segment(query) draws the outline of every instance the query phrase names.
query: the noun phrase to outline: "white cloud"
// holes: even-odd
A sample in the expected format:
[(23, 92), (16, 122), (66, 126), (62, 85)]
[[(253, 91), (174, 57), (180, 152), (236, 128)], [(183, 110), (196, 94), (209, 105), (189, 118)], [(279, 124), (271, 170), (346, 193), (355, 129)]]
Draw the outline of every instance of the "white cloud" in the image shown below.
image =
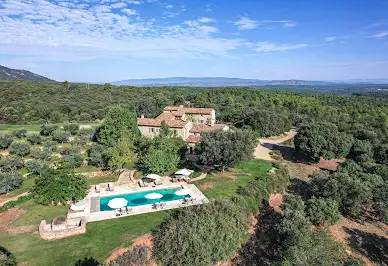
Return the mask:
[(254, 50), (258, 51), (259, 52), (268, 52), (281, 51), (292, 50), (302, 48), (308, 46), (305, 44), (279, 44), (267, 42), (259, 42)]
[(65, 1), (29, 0), (4, 0), (0, 9), (0, 49), (2, 54), (22, 56), (39, 60), (62, 60), (66, 61), (99, 58), (178, 58), (182, 59), (214, 56), (221, 57), (229, 56), (229, 52), (243, 46), (244, 39), (219, 38), (212, 35), (220, 29), (205, 24), (205, 20), (200, 18), (196, 21), (175, 25), (157, 24), (154, 18), (148, 20), (141, 18), (137, 20), (128, 15), (134, 15), (136, 11), (132, 9), (120, 9), (120, 13), (113, 10), (118, 2), (110, 1), (105, 4), (95, 5), (95, 0), (89, 0), (80, 4), (76, 4)]
[(247, 17), (242, 17), (238, 20), (233, 22), (238, 28), (240, 30), (251, 30), (255, 29), (260, 26), (271, 26), (278, 25), (287, 28), (291, 28), (297, 26), (297, 23), (293, 21), (289, 20), (253, 20)]
[(136, 15), (137, 14), (135, 10), (131, 9), (122, 9), (121, 11), (126, 14), (129, 15)]
[(173, 5), (169, 4), (170, 5), (166, 5), (165, 8), (170, 9), (174, 7)]
[(329, 42), (342, 41), (345, 39), (349, 38), (349, 36), (329, 36), (331, 37), (327, 37), (323, 39), (325, 42)]
[(371, 37), (379, 38), (383, 38), (388, 36), (388, 31), (384, 31), (382, 32), (376, 33), (376, 34)]
[(143, 3), (140, 1), (127, 1), (127, 4), (130, 4), (139, 5)]
[(241, 30), (251, 30), (257, 28), (258, 24), (258, 21), (252, 20), (247, 17), (241, 17), (239, 20), (234, 22), (234, 25), (238, 26), (238, 29)]
[(202, 17), (198, 19), (198, 22), (203, 23), (209, 23), (216, 22), (216, 20), (212, 18), (204, 17)]

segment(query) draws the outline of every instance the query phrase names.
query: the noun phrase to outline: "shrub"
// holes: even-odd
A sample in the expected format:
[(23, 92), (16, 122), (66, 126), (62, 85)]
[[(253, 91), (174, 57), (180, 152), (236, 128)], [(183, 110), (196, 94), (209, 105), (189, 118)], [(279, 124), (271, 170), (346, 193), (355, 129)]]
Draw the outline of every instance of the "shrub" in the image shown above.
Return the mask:
[(70, 132), (71, 135), (76, 135), (78, 132), (80, 128), (80, 125), (76, 123), (67, 123), (63, 125), (63, 129), (68, 132)]
[(88, 164), (91, 165), (103, 168), (105, 168), (107, 164), (107, 159), (105, 153), (106, 155), (106, 150), (105, 146), (99, 144), (93, 143), (87, 151), (88, 159)]
[(311, 222), (316, 225), (322, 225), (327, 224), (331, 226), (335, 224), (340, 218), (338, 206), (338, 202), (334, 200), (330, 199), (326, 199), (320, 198), (321, 199), (313, 198), (308, 200), (306, 206), (306, 213)]
[(64, 203), (69, 200), (77, 201), (83, 199), (86, 195), (87, 188), (88, 188), (85, 176), (76, 174), (74, 170), (61, 168), (56, 169), (50, 168), (44, 168), (41, 173), (40, 177), (35, 179), (35, 183), (31, 191), (34, 198), (37, 203), (45, 205), (51, 204)]
[(32, 199), (32, 195), (25, 195), (27, 196), (23, 196), (19, 197), (17, 200), (7, 202), (7, 203), (0, 207), (0, 212), (4, 212), (11, 208), (13, 208), (20, 204), (21, 204), (31, 199)]
[(365, 140), (355, 140), (351, 149), (349, 153), (348, 158), (360, 163), (369, 162), (373, 161), (373, 148), (372, 144), (369, 141)]
[(188, 265), (205, 266), (229, 259), (234, 256), (235, 249), (236, 251), (246, 239), (247, 233), (247, 219), (246, 214), (237, 206), (230, 202), (214, 202), (204, 205), (199, 205), (188, 208), (181, 209), (169, 217), (153, 232), (154, 238), (154, 256), (157, 262), (162, 265), (179, 266)]
[(40, 134), (44, 136), (48, 136), (52, 135), (53, 132), (58, 129), (58, 126), (57, 125), (49, 124), (43, 124), (42, 126), (41, 124), (40, 130)]
[(80, 152), (79, 148), (72, 146), (68, 147), (62, 147), (59, 152), (62, 155), (69, 155), (76, 154)]
[(25, 138), (27, 135), (27, 130), (25, 129), (19, 129), (21, 130), (16, 130), (11, 133), (16, 137), (20, 139), (23, 138)]
[(16, 156), (6, 156), (8, 157), (1, 158), (0, 161), (0, 170), (3, 171), (15, 171), (24, 167), (24, 159)]
[(57, 143), (51, 140), (48, 140), (44, 142), (44, 146), (42, 147), (49, 149), (53, 152), (57, 151), (58, 147), (57, 148)]
[(44, 167), (48, 167), (47, 163), (43, 162), (45, 161), (37, 160), (30, 160), (26, 162), (27, 166), (27, 169), (29, 173), (36, 174), (40, 174), (44, 168)]
[(74, 154), (70, 154), (63, 157), (64, 166), (67, 167), (71, 168), (75, 168), (81, 166), (83, 163), (83, 157), (81, 154), (73, 153)]
[(26, 142), (21, 142), (16, 141), (12, 142), (8, 149), (11, 155), (12, 154), (14, 154), (23, 157), (29, 154), (30, 152), (30, 145)]
[(63, 130), (59, 129), (55, 130), (52, 134), (52, 140), (62, 143), (68, 140), (69, 136), (69, 133)]
[(30, 156), (35, 159), (39, 160), (43, 160), (46, 161), (50, 159), (52, 155), (52, 152), (50, 148), (44, 146), (42, 149), (38, 148), (32, 150)]
[(22, 181), (22, 176), (14, 172), (0, 172), (0, 194), (8, 193), (10, 191), (16, 188), (20, 187), (21, 184), (23, 180)]
[(138, 246), (134, 248), (129, 250), (115, 259), (112, 263), (107, 265), (108, 266), (139, 266), (137, 265), (146, 266), (151, 265), (150, 255), (151, 251), (147, 246)]
[(388, 165), (388, 144), (386, 144), (379, 146), (376, 150), (376, 155), (375, 153), (376, 160), (378, 163)]
[(0, 149), (7, 149), (13, 141), (13, 139), (11, 135), (7, 134), (5, 135), (0, 135)]
[(11, 253), (6, 249), (2, 246), (0, 246), (0, 265), (5, 266), (16, 266), (17, 264), (17, 263), (16, 259), (12, 253)]
[(29, 135), (28, 134), (27, 139), (32, 145), (37, 145), (42, 143), (42, 139), (40, 135), (36, 134), (31, 134), (33, 135)]

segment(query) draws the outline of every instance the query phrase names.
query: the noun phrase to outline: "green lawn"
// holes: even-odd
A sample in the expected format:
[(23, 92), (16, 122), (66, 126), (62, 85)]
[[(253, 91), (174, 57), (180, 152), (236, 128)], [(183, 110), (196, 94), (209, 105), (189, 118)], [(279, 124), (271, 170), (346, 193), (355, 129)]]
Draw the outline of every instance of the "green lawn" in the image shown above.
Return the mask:
[(112, 174), (104, 177), (88, 178), (87, 181), (88, 185), (94, 185), (102, 183), (112, 182), (116, 182), (118, 179), (118, 174)]
[(102, 169), (95, 166), (89, 165), (83, 165), (75, 169), (75, 172), (80, 173), (96, 172), (101, 170)]
[(40, 130), (40, 125), (24, 125), (6, 124), (0, 124), (0, 132), (8, 132), (16, 130), (25, 129), (29, 132), (39, 132)]
[(24, 180), (21, 186), (17, 189), (13, 190), (6, 195), (12, 196), (16, 196), (28, 191), (29, 190), (31, 189), (34, 184), (34, 178), (30, 178), (25, 180)]
[(208, 176), (204, 179), (193, 183), (199, 187), (203, 186), (208, 187), (201, 190), (209, 199), (217, 199), (221, 198), (230, 197), (236, 194), (237, 189), (241, 186), (245, 186), (251, 181), (257, 178), (259, 178), (267, 174), (270, 169), (272, 168), (272, 164), (270, 162), (262, 160), (255, 159), (250, 161), (238, 164), (235, 168), (230, 171), (222, 173), (221, 172), (208, 174)]
[(130, 246), (133, 239), (141, 235), (149, 232), (156, 226), (162, 222), (163, 218), (167, 215), (167, 211), (132, 216), (98, 222), (88, 223), (86, 233), (82, 235), (54, 241), (42, 241), (37, 233), (7, 234), (0, 231), (0, 243), (15, 254), (19, 262), (23, 262), (27, 266), (46, 266), (66, 265), (73, 266), (77, 260), (87, 257), (92, 257), (98, 260), (102, 261), (110, 255), (113, 250), (119, 247), (126, 247)]

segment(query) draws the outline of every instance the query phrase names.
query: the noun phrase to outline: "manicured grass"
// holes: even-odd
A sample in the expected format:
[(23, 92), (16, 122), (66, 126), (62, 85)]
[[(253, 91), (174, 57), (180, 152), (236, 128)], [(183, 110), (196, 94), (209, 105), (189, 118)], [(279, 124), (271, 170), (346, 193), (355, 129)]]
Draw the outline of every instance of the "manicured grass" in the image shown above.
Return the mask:
[(23, 208), (27, 210), (27, 212), (12, 223), (12, 225), (17, 226), (23, 226), (34, 225), (38, 228), (40, 221), (44, 219), (49, 220), (59, 216), (66, 216), (67, 214), (68, 206), (59, 205), (57, 206), (44, 206), (36, 203), (32, 200), (30, 200), (17, 206), (19, 208)]
[(102, 169), (95, 166), (89, 165), (83, 165), (75, 169), (75, 172), (79, 173), (96, 172), (101, 170)]
[(39, 132), (40, 130), (40, 125), (23, 125), (5, 124), (0, 124), (0, 132), (8, 132), (16, 130), (25, 129), (29, 132)]
[(118, 174), (112, 174), (104, 177), (88, 178), (87, 181), (88, 185), (95, 185), (100, 183), (115, 182), (118, 180)]
[(257, 178), (259, 178), (267, 174), (270, 169), (272, 168), (272, 164), (270, 162), (262, 160), (255, 159), (250, 161), (238, 164), (235, 168), (230, 171), (222, 173), (218, 172), (210, 174), (204, 179), (193, 183), (199, 187), (204, 186), (204, 187), (209, 186), (206, 188), (202, 189), (202, 192), (210, 199), (228, 198), (236, 194), (237, 188), (246, 186), (251, 181)]
[(41, 240), (38, 234), (27, 233), (19, 234), (9, 234), (0, 232), (0, 243), (16, 255), (18, 262), (22, 262), (27, 266), (46, 266), (67, 265), (72, 266), (80, 259), (92, 257), (100, 261), (102, 261), (109, 256), (114, 249), (121, 247), (126, 247), (130, 246), (133, 239), (141, 235), (149, 232), (156, 226), (162, 222), (163, 218), (167, 215), (168, 211), (158, 212), (126, 217), (98, 222), (88, 223), (86, 233), (82, 235), (65, 239), (52, 241), (47, 241)]
[(29, 178), (25, 180), (24, 180), (21, 186), (17, 189), (13, 190), (6, 195), (8, 195), (13, 197), (21, 194), (30, 190), (34, 184), (34, 178)]

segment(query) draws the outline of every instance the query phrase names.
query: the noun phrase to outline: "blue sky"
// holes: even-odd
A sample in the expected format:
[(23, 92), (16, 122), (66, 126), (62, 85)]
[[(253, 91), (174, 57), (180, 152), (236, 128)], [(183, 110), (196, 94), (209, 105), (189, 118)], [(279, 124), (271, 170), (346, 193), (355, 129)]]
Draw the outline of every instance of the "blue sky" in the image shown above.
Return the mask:
[(132, 78), (169, 77), (181, 76), (194, 77), (214, 76), (269, 79), (339, 80), (388, 77), (388, 1), (383, 0), (243, 0), (31, 0), (0, 0), (0, 64), (11, 67), (27, 69), (57, 80), (100, 82), (115, 81)]

